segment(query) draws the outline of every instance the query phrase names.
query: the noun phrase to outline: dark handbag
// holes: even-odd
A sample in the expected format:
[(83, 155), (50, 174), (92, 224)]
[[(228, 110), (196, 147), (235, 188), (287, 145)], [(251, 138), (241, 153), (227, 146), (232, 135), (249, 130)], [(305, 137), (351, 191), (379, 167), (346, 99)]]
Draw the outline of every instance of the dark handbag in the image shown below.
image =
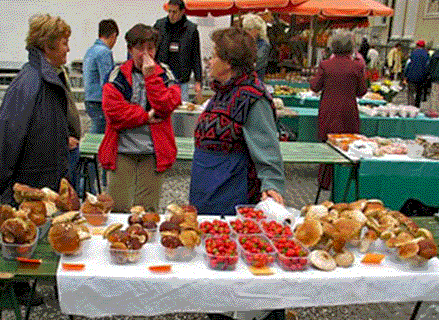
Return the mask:
[(290, 129), (281, 122), (278, 119), (276, 123), (277, 131), (278, 131), (279, 141), (296, 141), (297, 139), (297, 138), (296, 134), (291, 131), (291, 129)]
[(434, 214), (439, 212), (439, 207), (436, 207), (428, 206), (424, 204), (420, 201), (416, 199), (408, 199), (403, 205), (400, 210), (400, 212), (407, 216), (433, 216)]

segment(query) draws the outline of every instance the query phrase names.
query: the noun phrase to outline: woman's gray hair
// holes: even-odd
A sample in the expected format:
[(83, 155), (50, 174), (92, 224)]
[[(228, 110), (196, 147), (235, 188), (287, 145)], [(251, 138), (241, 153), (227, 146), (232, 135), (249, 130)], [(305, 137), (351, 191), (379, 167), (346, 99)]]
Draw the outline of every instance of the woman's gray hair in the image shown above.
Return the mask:
[(243, 15), (242, 22), (242, 26), (244, 30), (248, 30), (255, 29), (259, 30), (259, 37), (266, 41), (268, 43), (269, 43), (269, 39), (267, 35), (267, 26), (264, 20), (258, 15), (252, 13), (248, 13), (248, 14)]
[(353, 53), (354, 47), (354, 40), (353, 33), (349, 31), (345, 30), (339, 30), (333, 34), (330, 46), (332, 53), (339, 55), (345, 55)]

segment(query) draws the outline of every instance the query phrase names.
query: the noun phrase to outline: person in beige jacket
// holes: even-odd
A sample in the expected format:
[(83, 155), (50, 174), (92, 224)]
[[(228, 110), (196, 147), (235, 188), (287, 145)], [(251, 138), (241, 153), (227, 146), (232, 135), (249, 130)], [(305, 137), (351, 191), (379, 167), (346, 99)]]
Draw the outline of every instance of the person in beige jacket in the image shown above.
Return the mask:
[(400, 76), (402, 72), (402, 56), (401, 43), (397, 42), (395, 45), (389, 52), (387, 56), (387, 63), (390, 70), (390, 72), (392, 80), (395, 80), (400, 79)]

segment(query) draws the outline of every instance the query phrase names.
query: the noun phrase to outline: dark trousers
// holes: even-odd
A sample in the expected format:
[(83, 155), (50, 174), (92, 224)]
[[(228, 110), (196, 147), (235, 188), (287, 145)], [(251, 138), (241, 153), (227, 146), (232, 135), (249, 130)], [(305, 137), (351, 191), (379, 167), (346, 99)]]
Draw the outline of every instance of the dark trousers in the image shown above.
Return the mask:
[(418, 83), (408, 82), (408, 90), (407, 92), (408, 104), (420, 108), (420, 105), (421, 101), (424, 91), (424, 84), (422, 83)]

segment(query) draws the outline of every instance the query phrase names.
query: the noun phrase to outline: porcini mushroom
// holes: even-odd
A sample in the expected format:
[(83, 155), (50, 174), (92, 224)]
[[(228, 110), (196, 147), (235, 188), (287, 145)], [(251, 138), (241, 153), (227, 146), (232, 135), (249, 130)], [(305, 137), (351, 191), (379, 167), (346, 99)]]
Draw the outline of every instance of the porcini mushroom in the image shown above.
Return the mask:
[(295, 230), (294, 234), (295, 238), (301, 242), (301, 243), (307, 247), (311, 247), (317, 244), (323, 235), (323, 231), (322, 226), (320, 222), (314, 219), (310, 219), (303, 222), (303, 223), (298, 225)]

